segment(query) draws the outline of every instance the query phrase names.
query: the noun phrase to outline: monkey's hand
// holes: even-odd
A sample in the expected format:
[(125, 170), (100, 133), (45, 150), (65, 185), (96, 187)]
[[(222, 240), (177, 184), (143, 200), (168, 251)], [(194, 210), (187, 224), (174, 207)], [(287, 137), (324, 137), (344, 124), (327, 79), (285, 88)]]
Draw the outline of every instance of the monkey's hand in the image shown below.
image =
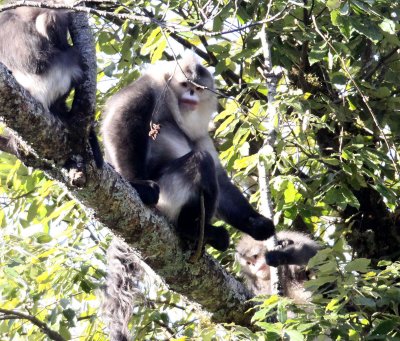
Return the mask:
[(288, 264), (286, 251), (281, 250), (274, 250), (267, 252), (265, 256), (266, 258), (266, 262), (269, 266), (276, 267), (277, 267), (284, 264)]
[(275, 234), (275, 228), (273, 222), (269, 219), (261, 215), (258, 215), (253, 217), (249, 217), (248, 222), (248, 230), (243, 232), (247, 232), (250, 236), (257, 240), (265, 240), (269, 238), (273, 235)]
[(295, 244), (294, 243), (294, 241), (290, 239), (281, 239), (283, 240), (278, 240), (277, 247), (276, 245), (275, 250), (282, 249), (286, 248), (287, 246)]
[(135, 188), (144, 204), (151, 206), (157, 204), (159, 198), (159, 194), (160, 190), (158, 185), (156, 182), (149, 180), (134, 180), (136, 181), (131, 181), (130, 184)]

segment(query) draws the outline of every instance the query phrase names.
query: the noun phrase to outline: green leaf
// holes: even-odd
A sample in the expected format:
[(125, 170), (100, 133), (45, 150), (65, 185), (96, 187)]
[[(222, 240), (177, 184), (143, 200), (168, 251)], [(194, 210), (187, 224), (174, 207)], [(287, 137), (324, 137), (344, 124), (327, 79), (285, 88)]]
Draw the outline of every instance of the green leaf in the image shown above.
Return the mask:
[(331, 165), (337, 166), (341, 163), (340, 162), (338, 159), (334, 158), (323, 158), (323, 160), (322, 158), (323, 162)]
[(72, 322), (74, 319), (76, 315), (75, 311), (73, 309), (69, 308), (64, 310), (63, 309), (63, 314), (69, 322)]
[(363, 273), (366, 272), (370, 271), (369, 266), (371, 262), (371, 260), (370, 259), (362, 258), (357, 258), (347, 264), (346, 263), (345, 270), (348, 272), (355, 271)]
[[(293, 330), (285, 329), (284, 332), (289, 338), (288, 340), (293, 341), (303, 341), (305, 339), (303, 335), (299, 332), (295, 330)], [(286, 339), (286, 338), (287, 337), (283, 338)]]
[(215, 133), (217, 135), (221, 134), (223, 136), (228, 132), (232, 130), (238, 121), (239, 120), (235, 119), (235, 116), (231, 115), (233, 116), (229, 116), (218, 128)]
[(290, 203), (294, 202), (298, 193), (298, 192), (293, 183), (292, 182), (288, 182), (287, 185), (287, 187), (284, 192), (284, 197), (285, 203)]
[(64, 339), (69, 340), (70, 340), (72, 336), (69, 330), (67, 325), (65, 323), (61, 323), (60, 325), (59, 332)]
[(359, 201), (358, 200), (352, 192), (345, 186), (344, 185), (341, 189), (342, 193), (346, 200), (346, 203), (358, 209), (359, 209), (360, 205)]
[(326, 4), (329, 10), (331, 11), (335, 10), (339, 8), (341, 4), (341, 1), (339, 0), (327, 0)]
[(32, 222), (37, 213), (38, 207), (37, 202), (35, 201), (33, 201), (30, 206), (28, 211), (27, 218), (28, 221)]
[(375, 97), (383, 99), (381, 98), (383, 98), (391, 96), (391, 90), (387, 87), (379, 87), (374, 93)]
[(357, 304), (357, 305), (371, 308), (376, 309), (376, 301), (372, 299), (367, 297), (357, 296), (353, 298), (355, 304)]
[(397, 327), (397, 322), (393, 320), (385, 320), (381, 322), (380, 322), (377, 327), (373, 330), (371, 334), (374, 335), (379, 335), (386, 336), (393, 330), (396, 325)]
[(379, 29), (372, 21), (362, 22), (356, 19), (353, 22), (353, 26), (356, 31), (364, 35), (372, 41), (373, 42), (378, 44), (379, 40), (383, 39), (383, 35)]
[(145, 43), (141, 48), (140, 52), (142, 56), (143, 55), (147, 55), (154, 50), (157, 46), (156, 46), (161, 38), (162, 38), (161, 29), (160, 27), (156, 27), (151, 33), (148, 37)]
[(38, 243), (42, 244), (49, 243), (52, 239), (52, 238), (49, 234), (42, 232), (37, 232), (39, 233), (35, 233), (33, 236), (36, 240)]
[(381, 24), (379, 24), (379, 26), (383, 31), (388, 33), (391, 34), (396, 34), (396, 26), (395, 22), (386, 18), (385, 18)]
[(157, 44), (157, 48), (153, 51), (151, 58), (151, 62), (154, 63), (161, 59), (162, 56), (165, 49), (167, 45), (167, 41), (168, 37), (164, 38), (164, 35), (160, 42)]

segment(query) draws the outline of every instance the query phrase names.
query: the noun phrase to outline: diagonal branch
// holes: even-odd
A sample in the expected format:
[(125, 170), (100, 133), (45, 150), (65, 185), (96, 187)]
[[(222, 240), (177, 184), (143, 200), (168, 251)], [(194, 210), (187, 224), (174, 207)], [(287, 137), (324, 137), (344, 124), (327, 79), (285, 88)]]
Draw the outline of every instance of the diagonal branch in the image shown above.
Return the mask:
[(0, 308), (0, 313), (3, 314), (0, 318), (9, 319), (24, 319), (30, 321), (31, 323), (35, 325), (45, 334), (52, 340), (57, 341), (66, 341), (61, 335), (48, 327), (47, 324), (40, 320), (34, 316), (23, 313), (17, 311), (5, 309)]
[(65, 169), (55, 165), (49, 169), (47, 160), (49, 155), (55, 158), (59, 154), (64, 155), (69, 148), (61, 143), (67, 141), (65, 129), (62, 124), (44, 112), (41, 107), (21, 89), (4, 67), (0, 65), (0, 117), (5, 117), (7, 125), (13, 129), (34, 148), (35, 153), (27, 157), (21, 154), (20, 158), (28, 165), (47, 169), (47, 174), (66, 186), (72, 195), (88, 209), (93, 210), (96, 219), (106, 225), (116, 234), (122, 237), (131, 246), (137, 249), (148, 265), (164, 279), (171, 289), (201, 304), (204, 308), (213, 313), (213, 318), (220, 322), (234, 322), (240, 325), (249, 326), (250, 316), (246, 312), (250, 306), (246, 301), (249, 297), (249, 293), (241, 283), (228, 273), (211, 257), (205, 255), (195, 264), (188, 263), (192, 251), (183, 249), (180, 240), (165, 219), (152, 210), (144, 206), (130, 185), (115, 172), (113, 168), (105, 164), (102, 170), (95, 167), (93, 159), (88, 162), (86, 170), (86, 183), (80, 188), (73, 186)]
[(42, 105), (35, 100), (26, 90), (21, 87), (11, 75), (10, 71), (0, 62), (0, 98), (1, 116), (7, 126), (16, 132), (28, 142), (28, 150), (24, 150), (24, 154), (29, 154), (36, 150), (40, 149), (40, 157), (44, 160), (51, 160), (58, 164), (64, 164), (70, 154), (71, 150), (67, 142), (67, 137), (65, 128), (62, 123), (49, 112), (44, 109)]

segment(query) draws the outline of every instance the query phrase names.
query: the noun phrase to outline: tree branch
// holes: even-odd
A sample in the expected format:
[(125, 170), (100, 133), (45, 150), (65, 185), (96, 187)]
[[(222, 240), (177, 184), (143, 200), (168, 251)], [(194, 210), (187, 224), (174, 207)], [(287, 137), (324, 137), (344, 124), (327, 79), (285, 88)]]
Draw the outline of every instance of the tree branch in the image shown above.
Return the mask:
[(61, 335), (48, 327), (45, 323), (34, 316), (23, 313), (16, 311), (5, 309), (0, 308), (0, 313), (4, 314), (2, 317), (5, 319), (24, 319), (28, 320), (33, 324), (35, 325), (45, 334), (52, 340), (57, 341), (66, 341)]
[[(213, 318), (219, 322), (234, 322), (240, 325), (250, 325), (250, 316), (246, 312), (250, 305), (246, 302), (250, 295), (246, 288), (225, 270), (213, 259), (205, 254), (195, 265), (188, 262), (192, 251), (183, 249), (181, 241), (165, 219), (149, 208), (144, 206), (131, 186), (106, 163), (102, 170), (95, 167), (93, 160), (87, 160), (86, 181), (83, 187), (79, 188), (72, 185), (68, 173), (60, 167), (53, 167), (47, 170), (47, 174), (65, 185), (73, 196), (87, 208), (92, 209), (97, 220), (109, 227), (114, 233), (122, 237), (131, 246), (137, 249), (148, 265), (164, 279), (171, 289), (201, 304), (204, 308), (213, 313)], [(47, 160), (49, 155), (55, 159), (58, 154), (65, 155), (68, 149), (65, 127), (47, 113), (19, 86), (5, 68), (0, 65), (0, 116), (5, 117), (8, 125), (20, 134), (35, 150), (37, 156), (33, 161), (31, 157), (20, 156), (27, 165), (41, 168), (49, 168)]]
[(87, 14), (82, 13), (71, 13), (71, 20), (69, 28), (74, 47), (79, 50), (79, 54), (81, 57), (81, 64), (83, 71), (82, 81), (76, 86), (74, 99), (70, 113), (71, 119), (70, 123), (72, 132), (78, 132), (80, 136), (76, 136), (75, 140), (87, 141), (92, 122), (94, 118), (96, 98), (96, 88), (97, 66), (95, 46), (93, 35), (89, 26)]
[[(272, 63), (271, 48), (271, 43), (268, 38), (265, 25), (262, 26), (260, 37), (262, 46), (264, 61), (264, 68), (261, 72), (265, 79), (268, 92), (268, 102), (267, 115), (263, 121), (267, 129), (267, 133), (261, 149), (259, 153), (261, 157), (258, 164), (259, 183), (260, 193), (260, 212), (265, 216), (273, 220), (273, 205), (272, 198), (269, 186), (272, 175), (271, 170), (272, 165), (265, 162), (263, 158), (263, 154), (268, 153), (273, 155), (277, 132), (275, 128), (275, 121), (279, 119), (279, 115), (275, 101), (275, 97), (277, 93), (277, 86), (280, 76), (279, 72), (274, 72)], [(281, 278), (279, 268), (270, 267), (270, 280), (272, 293), (278, 294), (280, 290)], [(269, 250), (275, 248), (277, 244), (276, 236), (267, 241)], [(272, 2), (271, 0), (268, 6), (268, 13), (269, 13)]]
[(67, 138), (65, 126), (39, 103), (24, 89), (19, 85), (6, 67), (0, 62), (0, 100), (1, 114), (7, 127), (15, 131), (29, 143), (28, 150), (24, 151), (26, 155), (29, 153), (35, 154), (36, 150), (40, 150), (40, 156), (44, 167), (44, 160), (53, 161), (54, 163), (64, 165), (71, 152), (70, 146), (67, 142)]
[[(0, 12), (11, 9), (23, 6), (56, 9), (64, 9), (77, 11), (98, 16), (111, 20), (114, 18), (118, 18), (122, 20), (129, 20), (143, 24), (148, 24), (153, 23), (163, 28), (167, 28), (172, 32), (190, 32), (199, 36), (205, 36), (212, 37), (221, 36), (237, 32), (243, 31), (256, 26), (260, 26), (283, 18), (290, 12), (287, 10), (295, 4), (286, 4), (282, 10), (272, 17), (263, 20), (252, 22), (248, 24), (240, 26), (234, 29), (220, 31), (218, 32), (211, 32), (204, 29), (191, 28), (183, 25), (169, 23), (163, 20), (157, 20), (149, 17), (136, 15), (131, 13), (116, 13), (106, 10), (101, 10), (90, 7), (78, 6), (82, 2), (78, 0), (77, 5), (70, 6), (65, 4), (56, 4), (22, 0), (23, 1), (17, 1), (0, 7)], [(91, 2), (84, 2), (88, 4)]]

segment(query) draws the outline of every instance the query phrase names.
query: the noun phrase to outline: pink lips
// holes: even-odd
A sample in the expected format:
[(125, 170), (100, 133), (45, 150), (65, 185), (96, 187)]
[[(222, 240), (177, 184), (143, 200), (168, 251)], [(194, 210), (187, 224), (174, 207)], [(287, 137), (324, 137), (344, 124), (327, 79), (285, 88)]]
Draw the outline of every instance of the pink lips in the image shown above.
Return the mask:
[(198, 103), (198, 101), (197, 100), (185, 99), (181, 99), (181, 103), (188, 105), (196, 106)]
[(185, 99), (181, 99), (180, 104), (182, 105), (189, 110), (193, 111), (194, 110), (195, 110), (198, 104), (198, 102), (197, 100)]

